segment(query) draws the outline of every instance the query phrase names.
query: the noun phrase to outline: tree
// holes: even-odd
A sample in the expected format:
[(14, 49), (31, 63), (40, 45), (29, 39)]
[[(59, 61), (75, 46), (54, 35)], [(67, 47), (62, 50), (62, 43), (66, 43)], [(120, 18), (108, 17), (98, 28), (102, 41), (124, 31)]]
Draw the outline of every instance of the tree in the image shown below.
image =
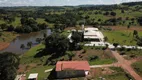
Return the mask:
[(117, 43), (113, 43), (113, 45), (115, 48), (116, 49), (119, 44)]
[(121, 10), (121, 13), (125, 13), (125, 11), (123, 10)]
[(40, 38), (36, 38), (36, 42), (39, 43), (43, 40)]
[(106, 35), (104, 38), (105, 43), (107, 40), (108, 42), (108, 37)]
[(11, 25), (7, 27), (7, 31), (13, 31), (14, 30), (14, 26), (12, 25)]
[(21, 44), (20, 48), (23, 49), (25, 48), (25, 45), (23, 44)]
[(28, 42), (27, 45), (28, 48), (32, 48), (31, 47), (33, 43), (32, 42)]
[(137, 40), (137, 44), (138, 46), (142, 46), (142, 37), (138, 39)]
[(2, 30), (7, 29), (7, 25), (8, 24), (4, 23), (0, 25)]
[(45, 32), (43, 35), (44, 39), (48, 36), (47, 35)]
[(73, 42), (78, 43), (81, 41), (82, 41), (82, 34), (78, 32), (73, 32), (71, 38), (73, 41)]
[(127, 27), (128, 30), (130, 27), (130, 23)]
[(0, 36), (1, 38), (2, 34), (0, 31)]
[(140, 25), (142, 26), (142, 17), (139, 17), (137, 20)]
[(109, 13), (113, 16), (116, 16), (116, 13), (114, 12)]
[(6, 52), (2, 53), (0, 53), (0, 79), (3, 80), (14, 80), (16, 76), (16, 69), (18, 69), (19, 64), (19, 60), (18, 56), (12, 53)]
[(133, 32), (133, 36), (139, 35), (138, 34), (137, 30), (134, 30)]
[(69, 46), (69, 41), (66, 36), (61, 35), (57, 33), (54, 33), (52, 34), (45, 39), (45, 43), (46, 49), (49, 53), (50, 51), (50, 54), (55, 53), (56, 56), (60, 56), (65, 54), (63, 53), (67, 52), (65, 51), (68, 50)]

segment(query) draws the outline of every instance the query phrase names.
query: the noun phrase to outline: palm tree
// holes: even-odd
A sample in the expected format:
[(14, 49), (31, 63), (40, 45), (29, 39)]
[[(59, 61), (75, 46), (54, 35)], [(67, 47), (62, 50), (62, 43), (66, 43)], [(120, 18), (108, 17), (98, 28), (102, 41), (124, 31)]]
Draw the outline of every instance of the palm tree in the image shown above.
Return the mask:
[(23, 44), (22, 43), (20, 48), (23, 49), (25, 48), (25, 45)]

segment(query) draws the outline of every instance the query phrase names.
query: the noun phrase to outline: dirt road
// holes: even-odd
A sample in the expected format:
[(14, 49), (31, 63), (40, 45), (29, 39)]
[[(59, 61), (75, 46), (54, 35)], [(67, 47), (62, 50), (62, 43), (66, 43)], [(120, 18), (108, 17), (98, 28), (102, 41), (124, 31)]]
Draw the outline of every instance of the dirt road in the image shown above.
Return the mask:
[(131, 66), (130, 62), (127, 60), (126, 60), (120, 55), (119, 54), (117, 51), (112, 51), (112, 53), (118, 61), (118, 62), (123, 69), (128, 73), (136, 80), (142, 80), (142, 77), (141, 77), (135, 72)]

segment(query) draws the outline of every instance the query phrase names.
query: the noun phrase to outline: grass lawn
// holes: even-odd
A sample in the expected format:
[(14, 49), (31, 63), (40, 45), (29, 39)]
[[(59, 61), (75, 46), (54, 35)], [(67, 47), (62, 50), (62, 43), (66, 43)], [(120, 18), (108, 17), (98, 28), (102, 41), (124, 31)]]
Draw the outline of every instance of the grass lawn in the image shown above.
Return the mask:
[(107, 64), (111, 64), (115, 62), (117, 60), (113, 59), (99, 59), (95, 60), (89, 61), (89, 64), (92, 65), (96, 65)]
[(49, 56), (44, 56), (40, 58), (34, 58), (34, 57), (36, 54), (37, 53), (45, 47), (43, 44), (40, 44), (32, 48), (23, 55), (21, 57), (20, 63), (23, 64), (37, 63), (44, 63), (44, 60), (47, 59), (45, 58)]
[[(11, 32), (2, 32), (2, 36), (0, 38), (0, 42), (10, 42), (18, 36), (18, 34)], [(3, 41), (3, 39), (4, 39), (4, 40)]]
[(132, 65), (135, 71), (142, 77), (142, 61), (138, 61), (140, 62), (137, 62), (133, 64)]
[[(119, 43), (121, 45), (136, 45), (136, 42), (133, 37), (133, 31), (122, 31), (119, 30), (115, 31), (102, 31), (105, 37), (106, 35), (108, 38), (108, 42), (113, 43)], [(142, 37), (142, 32), (138, 32), (140, 37), (141, 35)]]
[(38, 66), (32, 69), (28, 72), (26, 74), (26, 78), (28, 78), (31, 73), (38, 73), (38, 80), (43, 80), (48, 77), (50, 73), (46, 73), (44, 72), (45, 70), (53, 68), (53, 66)]
[[(49, 56), (45, 56), (38, 58), (34, 58), (34, 55), (39, 52), (39, 51), (45, 47), (43, 44), (40, 44), (32, 48), (28, 51), (22, 56), (21, 57), (20, 64), (22, 65), (26, 65), (24, 69), (25, 69), (27, 70), (23, 72), (26, 72), (26, 77), (30, 76), (29, 75), (29, 74), (34, 73), (38, 73), (39, 74), (38, 79), (39, 80), (43, 80), (43, 79), (48, 77), (49, 73), (46, 73), (44, 72), (45, 70), (53, 68), (55, 66), (46, 66), (48, 65), (43, 66), (43, 65)], [(34, 64), (36, 66), (31, 66), (31, 64)]]

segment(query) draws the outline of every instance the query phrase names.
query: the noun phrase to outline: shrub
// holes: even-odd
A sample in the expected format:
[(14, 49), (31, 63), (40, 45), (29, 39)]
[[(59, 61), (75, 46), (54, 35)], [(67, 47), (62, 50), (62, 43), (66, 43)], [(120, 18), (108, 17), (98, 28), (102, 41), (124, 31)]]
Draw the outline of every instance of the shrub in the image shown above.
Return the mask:
[(95, 55), (93, 56), (89, 56), (88, 60), (90, 61), (95, 60), (99, 58), (99, 57)]

